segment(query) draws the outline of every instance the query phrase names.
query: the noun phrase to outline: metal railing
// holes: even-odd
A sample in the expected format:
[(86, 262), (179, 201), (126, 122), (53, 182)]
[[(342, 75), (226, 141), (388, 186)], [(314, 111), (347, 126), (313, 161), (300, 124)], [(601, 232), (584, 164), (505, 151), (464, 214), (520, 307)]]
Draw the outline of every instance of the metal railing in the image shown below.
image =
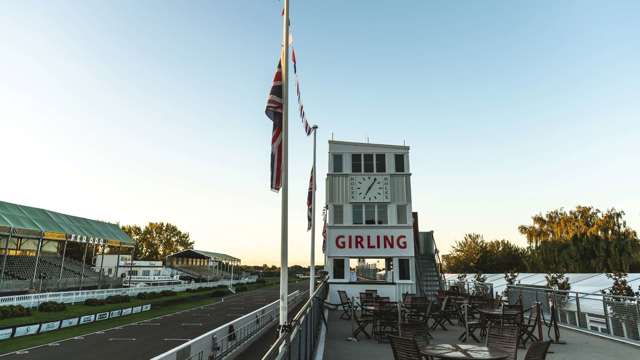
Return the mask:
[[(233, 353), (237, 349), (255, 339), (278, 320), (279, 312), (279, 299), (273, 302), (204, 334), (179, 346), (153, 358), (152, 360), (189, 360), (222, 359)], [(288, 296), (288, 304), (294, 306), (304, 299), (308, 292), (295, 291)]]
[(463, 294), (478, 296), (489, 296), (493, 297), (493, 284), (491, 283), (470, 281), (468, 280), (461, 281), (455, 280), (448, 280), (445, 285), (445, 290), (453, 290), (455, 289)]
[[(34, 308), (44, 302), (53, 301), (63, 303), (75, 303), (82, 302), (90, 298), (103, 299), (109, 296), (118, 295), (124, 295), (135, 296), (140, 293), (155, 292), (159, 292), (165, 290), (170, 290), (178, 292), (190, 289), (196, 289), (205, 287), (228, 286), (230, 280), (219, 280), (221, 281), (170, 285), (123, 288), (118, 288), (95, 290), (87, 290), (30, 294), (19, 295), (0, 297), (0, 306), (17, 305)], [(252, 283), (256, 281), (258, 277), (251, 277), (239, 280), (234, 280), (232, 284), (241, 284)]]
[(305, 359), (309, 360), (313, 358), (318, 345), (318, 339), (323, 322), (326, 327), (326, 320), (324, 316), (324, 303), (327, 297), (329, 288), (327, 280), (323, 280), (310, 298), (302, 307), (292, 320), (290, 331), (280, 336), (263, 357), (262, 360), (300, 360)]
[(587, 293), (571, 291), (554, 290), (542, 287), (512, 285), (507, 288), (508, 299), (510, 303), (522, 302), (524, 309), (540, 302), (545, 322), (549, 327), (548, 333), (551, 337), (553, 330), (552, 326), (554, 322), (560, 326), (590, 333), (608, 338), (625, 342), (633, 345), (640, 346), (640, 298), (636, 297), (614, 296), (595, 293)]

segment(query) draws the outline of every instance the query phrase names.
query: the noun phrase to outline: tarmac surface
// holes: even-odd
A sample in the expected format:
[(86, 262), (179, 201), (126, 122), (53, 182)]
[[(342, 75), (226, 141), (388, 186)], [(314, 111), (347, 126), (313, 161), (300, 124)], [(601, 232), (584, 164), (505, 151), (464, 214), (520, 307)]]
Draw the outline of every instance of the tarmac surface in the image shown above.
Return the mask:
[[(252, 291), (225, 298), (223, 302), (219, 302), (185, 311), (143, 321), (138, 323), (125, 325), (93, 333), (24, 350), (17, 351), (0, 356), (1, 360), (26, 359), (67, 360), (71, 359), (114, 360), (134, 360), (149, 359), (175, 347), (215, 328), (278, 299), (279, 295), (279, 287), (272, 287)], [(308, 284), (301, 282), (296, 284), (289, 284), (289, 291), (302, 290)]]

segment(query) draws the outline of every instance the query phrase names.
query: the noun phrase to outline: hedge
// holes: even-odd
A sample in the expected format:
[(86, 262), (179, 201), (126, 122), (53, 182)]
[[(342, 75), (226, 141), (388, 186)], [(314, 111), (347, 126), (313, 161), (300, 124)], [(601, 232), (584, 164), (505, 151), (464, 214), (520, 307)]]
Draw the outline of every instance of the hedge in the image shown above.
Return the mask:
[(45, 312), (58, 312), (66, 310), (66, 306), (64, 303), (60, 303), (53, 301), (42, 302), (38, 307), (38, 311)]
[(31, 315), (31, 311), (27, 308), (26, 308), (21, 305), (10, 305), (8, 306), (0, 306), (0, 319), (29, 316)]
[(130, 297), (127, 295), (113, 295), (115, 296), (110, 296), (105, 299), (97, 299), (93, 298), (87, 299), (84, 302), (85, 305), (90, 306), (99, 306), (107, 304), (114, 304), (125, 303), (130, 301)]

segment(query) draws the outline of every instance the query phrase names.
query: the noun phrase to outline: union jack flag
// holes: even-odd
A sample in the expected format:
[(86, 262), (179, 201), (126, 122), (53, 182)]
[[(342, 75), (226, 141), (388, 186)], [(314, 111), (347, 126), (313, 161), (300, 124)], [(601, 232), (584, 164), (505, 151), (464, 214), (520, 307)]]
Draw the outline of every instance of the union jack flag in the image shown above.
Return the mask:
[(282, 73), (281, 68), (281, 61), (280, 59), (273, 81), (272, 87), (269, 94), (267, 104), (265, 111), (266, 116), (273, 122), (273, 126), (271, 144), (271, 176), (270, 185), (272, 190), (278, 192), (282, 184), (282, 157), (283, 153), (282, 136), (283, 102)]
[(308, 226), (307, 231), (311, 230), (312, 226), (312, 221), (313, 221), (312, 217), (313, 209), (313, 201), (314, 179), (314, 171), (312, 167), (311, 174), (309, 184), (307, 202), (307, 210)]

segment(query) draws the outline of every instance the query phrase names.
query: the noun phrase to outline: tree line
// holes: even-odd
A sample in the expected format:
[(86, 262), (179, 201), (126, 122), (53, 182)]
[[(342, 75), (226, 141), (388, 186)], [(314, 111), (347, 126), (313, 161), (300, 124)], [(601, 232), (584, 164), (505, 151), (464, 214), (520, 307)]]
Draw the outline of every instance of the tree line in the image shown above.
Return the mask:
[(578, 206), (574, 209), (567, 211), (563, 208), (532, 216), (532, 224), (519, 226), (518, 231), (527, 238), (527, 246), (519, 246), (503, 239), (486, 241), (481, 234), (466, 234), (462, 240), (456, 241), (450, 253), (442, 256), (444, 271), (451, 273), (488, 273), (511, 272), (580, 273), (588, 272), (599, 273), (630, 272), (640, 272), (640, 242), (636, 231), (630, 228), (624, 219), (625, 213), (614, 208), (604, 211), (588, 206)]

